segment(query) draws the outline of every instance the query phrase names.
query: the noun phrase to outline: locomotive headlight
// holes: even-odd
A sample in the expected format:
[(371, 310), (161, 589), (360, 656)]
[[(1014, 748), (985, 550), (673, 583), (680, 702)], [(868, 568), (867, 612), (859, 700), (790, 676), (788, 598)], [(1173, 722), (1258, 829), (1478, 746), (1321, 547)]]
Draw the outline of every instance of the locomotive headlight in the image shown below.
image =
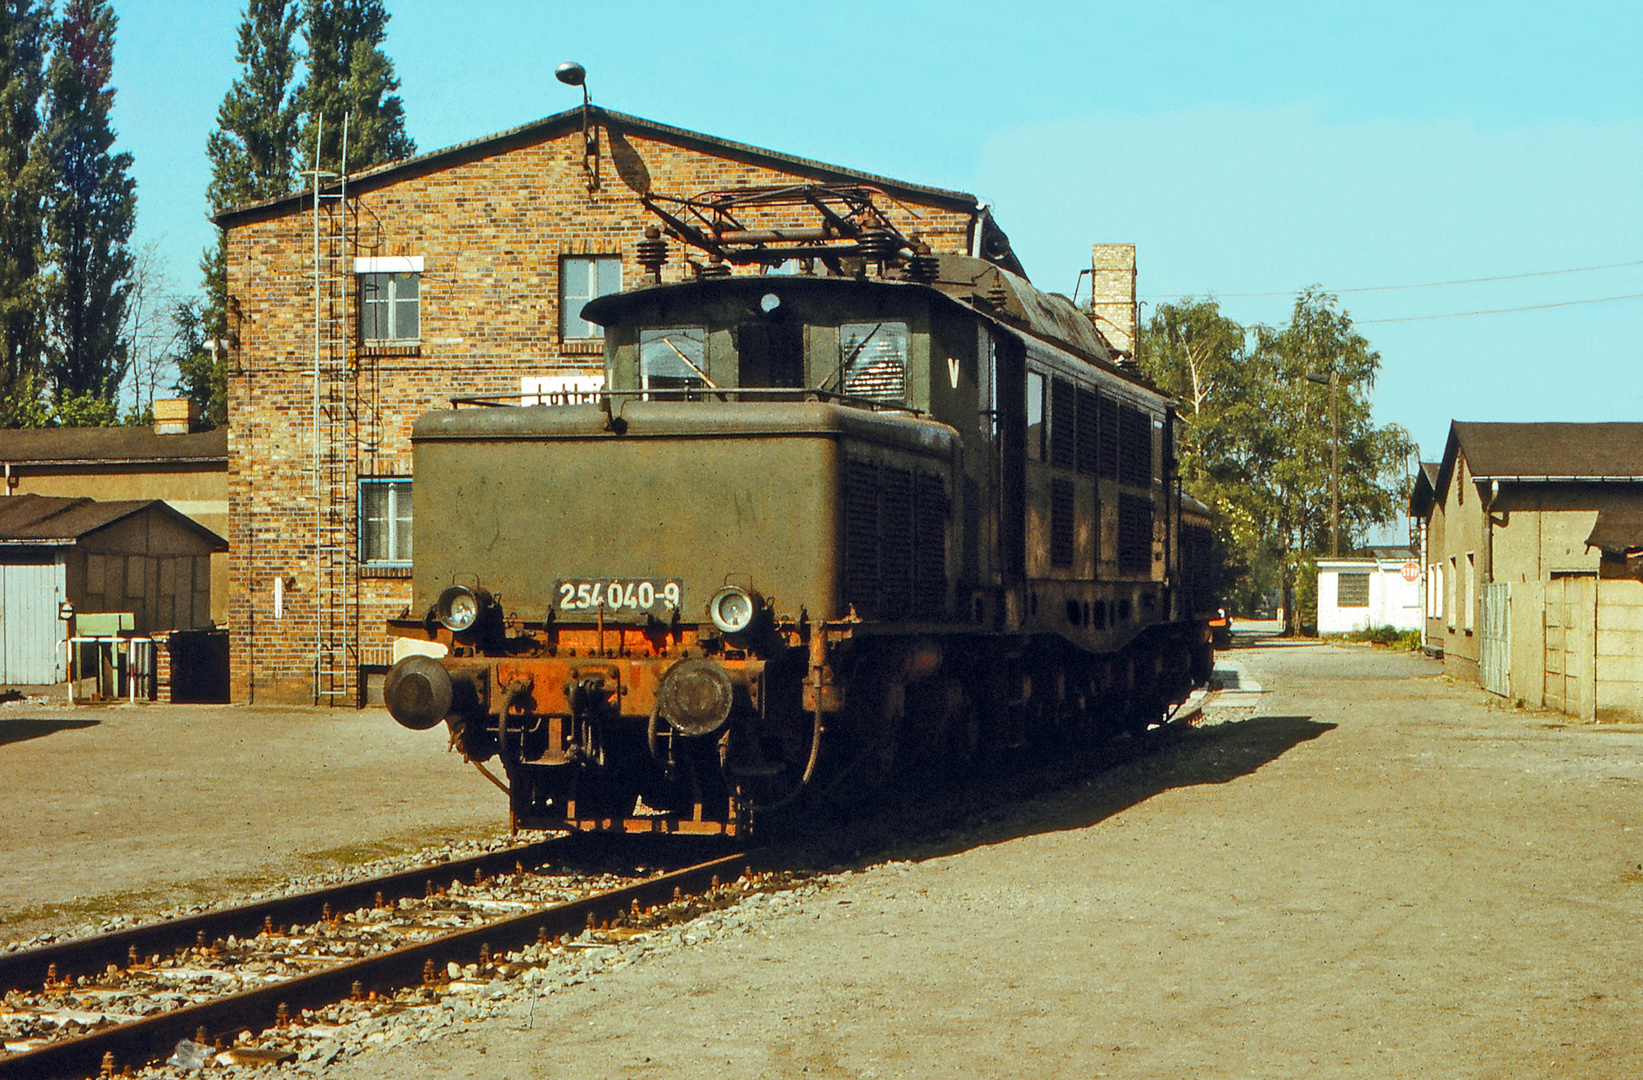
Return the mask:
[(763, 607), (763, 599), (757, 592), (731, 585), (723, 588), (713, 595), (708, 605), (709, 615), (715, 627), (725, 634), (739, 634), (749, 630)]
[(471, 629), (479, 620), (492, 601), (490, 594), (485, 589), (471, 589), (465, 586), (454, 585), (442, 591), (435, 605), (435, 618), (449, 630), (458, 633)]

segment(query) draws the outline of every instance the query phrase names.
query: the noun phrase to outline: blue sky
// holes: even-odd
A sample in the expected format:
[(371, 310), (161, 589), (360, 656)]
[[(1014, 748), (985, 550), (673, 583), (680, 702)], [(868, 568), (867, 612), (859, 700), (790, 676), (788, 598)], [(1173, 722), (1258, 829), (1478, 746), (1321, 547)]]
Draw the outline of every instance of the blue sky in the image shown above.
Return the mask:
[[(526, 3), (390, 0), (389, 50), (402, 81), (409, 131), (427, 151), (548, 115), (580, 101), (551, 74), (565, 58), (585, 63), (596, 102), (659, 121), (921, 183), (972, 191), (991, 203), (1036, 284), (1069, 293), (1094, 241), (1137, 242), (1144, 311), (1174, 295), (1214, 293), (1239, 321), (1282, 322), (1296, 290), (1314, 282), (1334, 291), (1384, 357), (1375, 414), (1411, 429), (1429, 458), (1440, 453), (1449, 420), (1643, 420), (1643, 165), (1643, 3), (1074, 4), (858, 3)], [(195, 288), (197, 255), (213, 234), (205, 218), (205, 141), (236, 68), (232, 52), (242, 3), (118, 2), (115, 124), (139, 181), (138, 243), (159, 242), (175, 291)], [(1347, 291), (1527, 274), (1542, 276), (1441, 287)], [(1570, 305), (1456, 319), (1428, 317), (1551, 304)]]

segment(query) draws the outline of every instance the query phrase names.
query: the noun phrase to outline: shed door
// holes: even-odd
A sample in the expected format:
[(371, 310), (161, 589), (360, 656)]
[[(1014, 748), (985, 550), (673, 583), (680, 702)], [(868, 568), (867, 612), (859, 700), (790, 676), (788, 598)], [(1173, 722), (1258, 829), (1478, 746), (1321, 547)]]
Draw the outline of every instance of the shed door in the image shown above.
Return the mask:
[(59, 604), (66, 598), (63, 564), (54, 562), (0, 564), (0, 683), (15, 685), (41, 685), (59, 683), (67, 677), (64, 670), (66, 626), (58, 617)]
[(1510, 696), (1510, 583), (1491, 583), (1484, 586), (1482, 601), (1482, 636), (1480, 645), (1483, 688), (1502, 696)]

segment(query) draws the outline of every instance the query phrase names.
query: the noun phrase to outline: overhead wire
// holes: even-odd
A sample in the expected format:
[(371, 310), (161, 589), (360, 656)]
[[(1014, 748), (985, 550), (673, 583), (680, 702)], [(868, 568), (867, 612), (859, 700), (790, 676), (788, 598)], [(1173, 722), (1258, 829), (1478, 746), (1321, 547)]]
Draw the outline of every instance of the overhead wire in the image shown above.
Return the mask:
[[(1370, 292), (1410, 290), (1508, 281), (1643, 266), (1643, 260), (1593, 266), (1436, 282), (1344, 288), (1325, 290), (1333, 294), (1350, 294)], [(1211, 293), (1206, 291), (1168, 294), (1161, 293), (1151, 294), (1156, 299), (1175, 299), (1203, 295), (1211, 295), (1227, 299), (1282, 297), (1296, 295), (1300, 290), (1291, 289), (1271, 292), (1234, 293)]]

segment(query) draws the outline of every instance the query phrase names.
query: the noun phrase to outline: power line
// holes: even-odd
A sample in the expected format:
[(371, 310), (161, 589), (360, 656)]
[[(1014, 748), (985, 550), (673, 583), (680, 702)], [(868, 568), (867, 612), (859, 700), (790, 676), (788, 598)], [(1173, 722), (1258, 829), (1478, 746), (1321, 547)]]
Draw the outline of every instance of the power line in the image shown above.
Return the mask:
[[(1341, 294), (1422, 289), (1535, 278), (1643, 266), (1643, 260), (1585, 267), (1426, 283), (1361, 287), (1325, 290), (1335, 294)], [(1284, 290), (1286, 291), (1227, 294), (1215, 294), (1222, 298), (1270, 298), (1296, 295), (1300, 290)], [(1201, 292), (1170, 294), (1151, 294), (1155, 299), (1176, 299), (1209, 294)]]
[(1380, 324), (1435, 320), (1510, 313), (1630, 300), (1643, 299), (1643, 294), (1629, 294), (1627, 295), (1505, 308), (1423, 316), (1360, 320), (1354, 320), (1360, 324)]

